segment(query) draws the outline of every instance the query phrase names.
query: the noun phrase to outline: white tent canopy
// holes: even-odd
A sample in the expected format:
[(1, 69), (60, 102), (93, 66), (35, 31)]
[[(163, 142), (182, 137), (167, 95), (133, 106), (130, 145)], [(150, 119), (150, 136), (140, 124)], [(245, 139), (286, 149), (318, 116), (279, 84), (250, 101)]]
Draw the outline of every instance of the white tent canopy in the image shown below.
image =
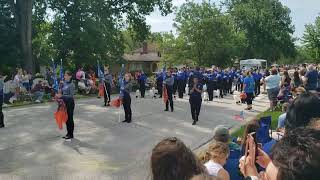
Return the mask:
[(241, 69), (243, 67), (247, 68), (256, 67), (261, 67), (262, 65), (262, 63), (266, 63), (267, 66), (267, 60), (259, 59), (248, 59), (246, 60), (242, 60), (240, 61), (240, 65)]

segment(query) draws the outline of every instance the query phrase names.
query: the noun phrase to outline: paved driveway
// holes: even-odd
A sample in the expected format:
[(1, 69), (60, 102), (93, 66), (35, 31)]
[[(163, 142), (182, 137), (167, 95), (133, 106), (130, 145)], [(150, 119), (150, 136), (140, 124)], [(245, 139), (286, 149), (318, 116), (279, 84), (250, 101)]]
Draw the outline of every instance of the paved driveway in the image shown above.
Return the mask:
[[(76, 104), (75, 115), (75, 139), (71, 142), (65, 142), (60, 138), (67, 132), (58, 130), (53, 117), (53, 113), (57, 107), (55, 103), (51, 103), (25, 107), (8, 109), (4, 110), (7, 128), (0, 129), (0, 179), (28, 179), (32, 180), (41, 179), (111, 179), (132, 179), (140, 180), (147, 179), (150, 171), (149, 159), (152, 147), (164, 137), (175, 136), (182, 139), (193, 151), (212, 138), (212, 131), (215, 126), (222, 124), (231, 128), (239, 126), (244, 122), (235, 121), (233, 117), (246, 107), (237, 105), (228, 97), (224, 99), (216, 99), (211, 103), (203, 102), (199, 123), (195, 126), (191, 125), (190, 107), (187, 99), (175, 100), (175, 113), (163, 112), (164, 107), (161, 99), (133, 99), (133, 124), (119, 124), (119, 109), (101, 107), (102, 99), (91, 98), (78, 100)], [(258, 97), (254, 103), (256, 112), (245, 112), (246, 120), (267, 109), (266, 97), (262, 95), (262, 97)], [(120, 119), (125, 119), (121, 108)]]

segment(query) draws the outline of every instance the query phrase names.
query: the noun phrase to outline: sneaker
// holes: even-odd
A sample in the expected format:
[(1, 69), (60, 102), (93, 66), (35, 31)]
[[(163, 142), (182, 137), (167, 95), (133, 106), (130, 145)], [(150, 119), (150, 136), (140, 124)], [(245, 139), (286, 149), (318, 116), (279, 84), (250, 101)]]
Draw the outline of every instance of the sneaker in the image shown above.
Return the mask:
[(71, 142), (73, 138), (69, 137), (67, 137), (66, 136), (65, 141), (70, 142)]

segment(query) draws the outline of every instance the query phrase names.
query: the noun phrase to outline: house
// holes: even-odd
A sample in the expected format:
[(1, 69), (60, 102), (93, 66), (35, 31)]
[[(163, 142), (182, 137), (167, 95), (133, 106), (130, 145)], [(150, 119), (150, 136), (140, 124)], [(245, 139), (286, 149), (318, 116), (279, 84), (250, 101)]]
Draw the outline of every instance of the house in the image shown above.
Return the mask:
[[(156, 44), (153, 44), (143, 43), (143, 47), (133, 51), (132, 53), (127, 53), (123, 55), (123, 58), (126, 62), (125, 66), (126, 72), (133, 72), (142, 70), (145, 72), (150, 73), (154, 72), (158, 70), (158, 65), (161, 60), (161, 54)], [(111, 67), (111, 71), (114, 72), (119, 72), (120, 68), (119, 64)]]

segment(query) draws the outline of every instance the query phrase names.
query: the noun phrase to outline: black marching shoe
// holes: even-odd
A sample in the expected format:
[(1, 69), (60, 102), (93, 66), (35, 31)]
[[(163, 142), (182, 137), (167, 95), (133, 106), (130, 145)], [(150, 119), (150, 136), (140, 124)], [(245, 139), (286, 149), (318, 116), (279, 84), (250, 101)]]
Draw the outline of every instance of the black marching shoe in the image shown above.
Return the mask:
[(128, 123), (128, 121), (127, 120), (123, 120), (122, 123)]
[(166, 111), (170, 111), (167, 109), (163, 110)]
[(0, 128), (4, 128), (6, 126), (4, 125), (0, 125)]
[(71, 141), (73, 138), (73, 136), (70, 136), (68, 135), (64, 137), (65, 141)]
[(196, 120), (194, 120), (192, 124), (192, 125), (196, 125)]

